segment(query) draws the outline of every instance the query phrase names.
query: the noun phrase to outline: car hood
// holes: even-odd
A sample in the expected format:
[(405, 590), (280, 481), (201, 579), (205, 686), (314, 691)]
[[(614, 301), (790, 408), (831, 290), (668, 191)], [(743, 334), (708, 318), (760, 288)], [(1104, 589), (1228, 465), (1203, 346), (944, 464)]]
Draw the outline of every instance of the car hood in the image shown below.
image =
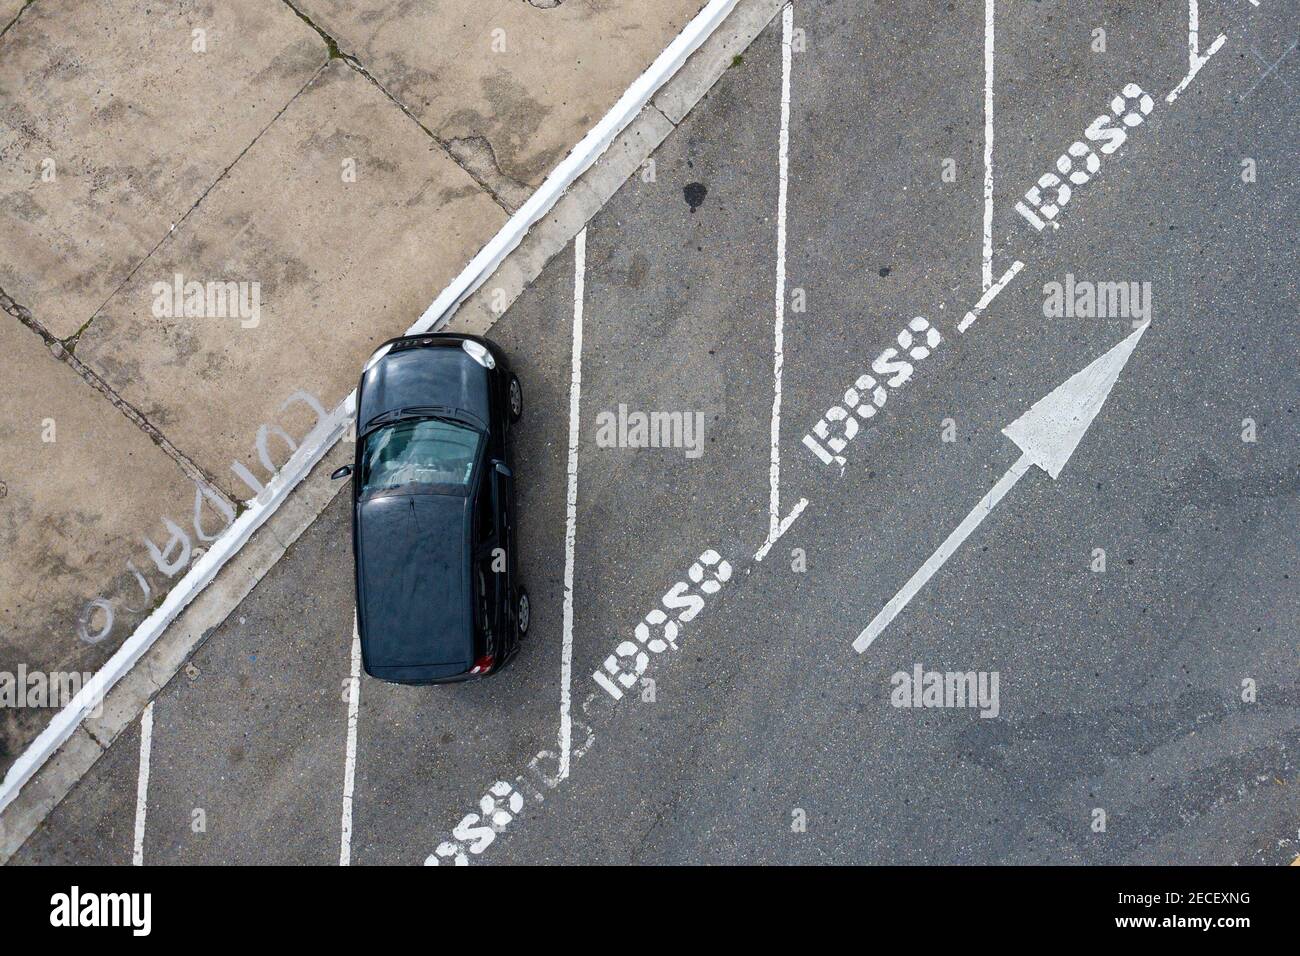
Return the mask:
[(362, 429), (379, 414), (413, 406), (441, 406), (468, 412), (484, 423), (491, 421), (488, 371), (458, 346), (441, 344), (437, 345), (404, 345), (389, 352), (363, 375), (357, 421)]
[(358, 625), (367, 669), (454, 663), (468, 669), (474, 657), (471, 583), (468, 577), (468, 498), (453, 495), (413, 494), (387, 495), (359, 502), (357, 517), (357, 567)]

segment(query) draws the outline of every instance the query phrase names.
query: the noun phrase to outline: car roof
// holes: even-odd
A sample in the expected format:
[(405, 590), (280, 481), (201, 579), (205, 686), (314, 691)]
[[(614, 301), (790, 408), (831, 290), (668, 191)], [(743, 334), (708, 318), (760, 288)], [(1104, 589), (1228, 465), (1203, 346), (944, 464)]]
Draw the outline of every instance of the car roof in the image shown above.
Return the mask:
[(454, 664), (470, 665), (475, 656), (471, 527), (472, 495), (419, 493), (379, 495), (357, 501), (356, 545), (357, 601), (358, 627), (368, 668)]

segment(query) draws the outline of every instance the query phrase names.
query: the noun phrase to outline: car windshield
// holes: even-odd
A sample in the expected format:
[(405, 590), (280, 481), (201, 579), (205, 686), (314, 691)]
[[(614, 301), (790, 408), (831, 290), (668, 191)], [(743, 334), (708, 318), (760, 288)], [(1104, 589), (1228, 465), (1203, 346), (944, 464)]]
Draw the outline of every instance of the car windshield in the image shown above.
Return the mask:
[(377, 429), (366, 436), (361, 466), (362, 495), (414, 484), (450, 485), (461, 489), (469, 485), (480, 440), (480, 433), (469, 426), (441, 419), (429, 419), (405, 420)]

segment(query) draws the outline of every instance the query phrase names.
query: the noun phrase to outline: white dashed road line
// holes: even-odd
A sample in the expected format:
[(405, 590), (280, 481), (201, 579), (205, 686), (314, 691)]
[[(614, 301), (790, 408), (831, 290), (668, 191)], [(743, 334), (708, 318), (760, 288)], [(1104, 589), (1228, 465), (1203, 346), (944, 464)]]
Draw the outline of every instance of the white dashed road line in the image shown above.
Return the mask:
[(143, 854), (147, 812), (147, 802), (152, 739), (154, 702), (150, 701), (141, 714), (141, 733), (134, 835), (133, 866), (144, 866)]

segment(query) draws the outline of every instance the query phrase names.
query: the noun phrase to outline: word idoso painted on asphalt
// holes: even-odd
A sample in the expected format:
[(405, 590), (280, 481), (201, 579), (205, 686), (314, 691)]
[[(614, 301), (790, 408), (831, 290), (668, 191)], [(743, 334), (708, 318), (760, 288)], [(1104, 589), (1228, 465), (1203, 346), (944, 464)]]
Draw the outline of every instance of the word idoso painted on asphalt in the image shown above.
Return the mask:
[(1088, 142), (1077, 140), (1056, 160), (1056, 172), (1049, 171), (1043, 174), (1015, 205), (1015, 209), (1039, 232), (1048, 224), (1058, 229), (1057, 216), (1072, 197), (1072, 188), (1087, 184), (1101, 169), (1101, 157), (1088, 143), (1099, 143), (1100, 155), (1109, 156), (1121, 147), (1128, 137), (1127, 129), (1141, 125), (1154, 108), (1154, 100), (1137, 83), (1129, 83), (1110, 102), (1111, 114), (1100, 114), (1085, 130), (1084, 137)]
[[(898, 389), (908, 381), (916, 368), (904, 356), (916, 363), (927, 358), (943, 339), (926, 318), (917, 316), (897, 335), (897, 348), (888, 348), (871, 363), (871, 374), (863, 373), (845, 393), (842, 402), (830, 407), (801, 441), (826, 465), (836, 464), (843, 471), (847, 461), (841, 453), (860, 431), (859, 418), (870, 421), (885, 404), (889, 389)], [(1045, 173), (1014, 207), (1040, 232), (1048, 222), (1059, 228), (1056, 218), (1072, 196), (1072, 188), (1088, 183), (1101, 168), (1101, 158), (1086, 141), (1075, 141), (1056, 161), (1056, 172)], [(1098, 144), (1101, 155), (1110, 156), (1128, 139), (1127, 130), (1141, 125), (1154, 108), (1154, 100), (1137, 83), (1129, 83), (1110, 103), (1111, 114), (1101, 114), (1085, 130), (1084, 139)], [(986, 291), (975, 311), (979, 312), (1008, 279), (1018, 273), (1021, 263), (1015, 263), (1003, 282)], [(975, 318), (970, 313), (958, 331), (963, 331)], [(924, 332), (924, 343), (917, 339)]]
[[(708, 549), (688, 569), (689, 582), (679, 580), (660, 600), (668, 612), (675, 612), (675, 621), (664, 610), (656, 607), (649, 611), (634, 630), (635, 641), (623, 640), (593, 674), (593, 680), (615, 700), (620, 700), (626, 691), (634, 686), (648, 668), (651, 654), (661, 654), (670, 647), (676, 650), (679, 625), (692, 621), (705, 606), (704, 596), (717, 593), (732, 576), (732, 565), (712, 549)], [(698, 586), (700, 593), (693, 593), (693, 586)], [(706, 568), (711, 576), (706, 580)]]
[[(228, 500), (210, 485), (196, 481), (192, 516), (187, 523), (188, 529), (165, 515), (160, 518), (168, 537), (160, 547), (149, 535), (141, 535), (151, 563), (167, 583), (186, 570), (196, 555), (196, 543), (200, 546), (216, 542), (235, 520), (237, 514)], [(98, 644), (113, 632), (118, 607), (132, 614), (148, 613), (162, 597), (153, 598), (154, 589), (148, 576), (138, 568), (133, 560), (127, 560), (125, 589), (133, 590), (131, 583), (140, 591), (139, 606), (131, 606), (123, 594), (99, 595), (84, 605), (77, 624), (79, 638), (85, 643)], [(257, 429), (254, 446), (258, 459), (272, 480), (278, 472), (270, 448), (272, 437), (285, 446), (288, 458), (296, 451), (299, 443), (278, 425), (265, 423)], [(309, 433), (328, 418), (328, 413), (317, 399), (307, 392), (300, 390), (290, 395), (280, 406), (281, 413), (298, 404), (307, 406), (316, 417)], [(267, 491), (267, 487), (241, 462), (232, 462), (231, 470), (251, 491), (256, 501)], [(216, 516), (205, 519), (204, 510), (214, 511)], [(209, 530), (209, 524), (220, 522), (216, 530)]]
[[(689, 582), (679, 581), (662, 596), (663, 607), (675, 614), (675, 620), (658, 607), (649, 611), (634, 630), (635, 641), (623, 640), (592, 677), (605, 692), (592, 691), (580, 706), (584, 717), (591, 720), (594, 708), (614, 706), (644, 675), (650, 664), (650, 654), (661, 654), (670, 647), (676, 648), (680, 625), (691, 621), (706, 607), (704, 596), (716, 594), (732, 576), (733, 568), (716, 550), (707, 549), (687, 571)], [(464, 867), (490, 847), (500, 833), (522, 814), (526, 805), (525, 790), (530, 791), (534, 802), (539, 803), (565, 779), (555, 752), (543, 749), (529, 762), (527, 774), (494, 782), (480, 798), (476, 809), (462, 817), (450, 834), (424, 861), (426, 866), (436, 866), (445, 861)], [(570, 750), (570, 767), (592, 747), (596, 736), (588, 725), (575, 719), (571, 722), (574, 741), (585, 734), (585, 741)], [(543, 764), (557, 764), (556, 773), (546, 773)]]
[[(513, 781), (501, 780), (494, 782), (480, 798), (476, 810), (466, 814), (453, 828), (450, 839), (442, 841), (424, 861), (425, 866), (436, 866), (449, 861), (456, 866), (468, 866), (471, 856), (479, 856), (492, 845), (500, 833), (523, 813), (529, 795), (537, 805), (544, 801), (546, 791), (554, 790), (565, 778), (559, 771), (559, 757), (553, 750), (545, 749), (536, 754), (529, 763), (525, 774), (518, 774)], [(574, 763), (590, 749), (596, 737), (588, 725), (575, 719), (571, 724), (577, 740), (580, 731), (586, 734), (583, 744), (572, 748), (569, 763)], [(582, 705), (583, 715), (588, 718), (593, 705), (604, 697), (593, 692)], [(554, 767), (554, 772), (548, 772), (543, 765)]]
[(801, 440), (825, 464), (838, 464), (842, 471), (847, 460), (840, 454), (859, 432), (859, 424), (854, 414), (865, 420), (871, 420), (886, 403), (889, 389), (898, 389), (908, 382), (916, 369), (912, 363), (925, 360), (942, 341), (940, 333), (925, 317), (916, 316), (897, 335), (897, 347), (886, 348), (871, 364), (871, 369), (880, 379), (864, 372), (844, 394), (842, 404), (833, 405)]

